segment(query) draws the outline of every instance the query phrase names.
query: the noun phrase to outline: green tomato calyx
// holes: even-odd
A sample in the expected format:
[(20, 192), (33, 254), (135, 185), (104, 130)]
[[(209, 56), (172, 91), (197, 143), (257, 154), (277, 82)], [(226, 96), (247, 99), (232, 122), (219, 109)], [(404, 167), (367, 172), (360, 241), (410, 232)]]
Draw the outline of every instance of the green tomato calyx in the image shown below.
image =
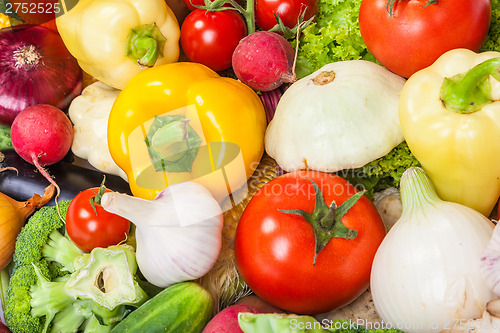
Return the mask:
[(346, 227), (341, 221), (343, 217), (356, 203), (363, 195), (364, 191), (358, 192), (349, 198), (338, 207), (333, 200), (329, 207), (325, 202), (323, 195), (318, 185), (313, 181), (309, 179), (304, 179), (312, 183), (315, 193), (315, 205), (313, 213), (298, 209), (290, 210), (277, 210), (288, 214), (301, 215), (313, 228), (315, 239), (315, 252), (313, 264), (314, 266), (318, 254), (327, 244), (333, 238), (355, 239), (357, 235), (357, 231)]

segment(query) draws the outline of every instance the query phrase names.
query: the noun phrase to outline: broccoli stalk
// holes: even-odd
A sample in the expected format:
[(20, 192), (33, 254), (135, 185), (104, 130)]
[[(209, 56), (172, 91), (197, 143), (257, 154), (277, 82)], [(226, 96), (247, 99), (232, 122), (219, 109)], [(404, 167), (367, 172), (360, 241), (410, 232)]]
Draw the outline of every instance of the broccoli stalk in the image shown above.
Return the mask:
[(111, 331), (112, 327), (113, 326), (108, 326), (102, 325), (96, 316), (92, 316), (85, 323), (84, 322), (83, 333), (106, 333)]
[(77, 300), (72, 303), (72, 306), (68, 306), (63, 309), (57, 313), (52, 321), (51, 331), (56, 332), (76, 332), (82, 324), (89, 320), (89, 318), (92, 318), (92, 313), (91, 309), (90, 302), (85, 300)]
[(67, 307), (70, 307), (75, 300), (72, 296), (67, 293), (65, 287), (65, 282), (58, 281), (54, 282), (50, 281), (40, 270), (36, 265), (33, 265), (37, 279), (37, 283), (31, 286), (30, 290), (31, 304), (31, 314), (36, 317), (45, 317), (44, 331), (48, 331), (49, 326), (55, 315)]
[(47, 243), (43, 246), (42, 251), (42, 255), (46, 260), (56, 262), (62, 265), (61, 271), (67, 272), (71, 273), (75, 271), (75, 261), (82, 256), (83, 252), (70, 241), (70, 239), (64, 236), (57, 230), (54, 230), (49, 234)]
[(81, 261), (83, 265), (71, 275), (67, 283), (67, 288), (73, 297), (81, 299), (89, 299), (93, 301), (98, 305), (111, 311), (122, 305), (134, 305), (141, 304), (149, 298), (146, 293), (142, 290), (137, 281), (133, 278), (137, 271), (137, 267), (135, 258), (135, 254), (130, 246), (123, 244), (107, 247), (109, 248), (96, 248), (89, 254), (84, 255)]
[[(46, 332), (108, 332), (130, 312), (130, 307), (138, 307), (149, 298), (136, 281), (137, 265), (135, 253), (131, 247), (124, 244), (103, 248), (96, 248), (90, 253), (83, 253), (74, 246), (68, 237), (59, 231), (63, 226), (55, 207), (44, 206), (34, 214), (22, 230), (16, 242), (16, 251), (14, 255), (14, 266), (7, 292), (5, 306), (5, 321), (13, 333), (27, 332), (31, 333)], [(68, 201), (58, 204), (63, 218), (67, 212)]]

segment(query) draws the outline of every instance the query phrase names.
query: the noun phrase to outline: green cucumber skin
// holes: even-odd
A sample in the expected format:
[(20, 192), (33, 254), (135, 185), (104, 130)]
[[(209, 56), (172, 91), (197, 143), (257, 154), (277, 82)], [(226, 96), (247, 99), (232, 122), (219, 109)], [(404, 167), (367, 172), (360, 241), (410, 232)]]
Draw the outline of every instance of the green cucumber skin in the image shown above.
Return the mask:
[(135, 310), (111, 330), (111, 333), (120, 333), (124, 332), (131, 333), (137, 332), (158, 333), (200, 333), (209, 321), (212, 315), (213, 302), (209, 293), (199, 285), (193, 282), (182, 282), (173, 285), (165, 289)]

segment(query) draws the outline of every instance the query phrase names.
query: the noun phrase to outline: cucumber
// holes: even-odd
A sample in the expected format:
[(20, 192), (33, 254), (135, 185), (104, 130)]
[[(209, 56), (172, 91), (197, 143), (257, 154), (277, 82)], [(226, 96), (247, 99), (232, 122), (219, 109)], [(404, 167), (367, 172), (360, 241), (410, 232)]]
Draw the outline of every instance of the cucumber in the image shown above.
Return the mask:
[(213, 305), (213, 301), (209, 293), (197, 283), (191, 282), (181, 282), (168, 287), (142, 305), (131, 313), (111, 330), (111, 333), (131, 332), (150, 333), (160, 332), (177, 333), (200, 333), (211, 318)]

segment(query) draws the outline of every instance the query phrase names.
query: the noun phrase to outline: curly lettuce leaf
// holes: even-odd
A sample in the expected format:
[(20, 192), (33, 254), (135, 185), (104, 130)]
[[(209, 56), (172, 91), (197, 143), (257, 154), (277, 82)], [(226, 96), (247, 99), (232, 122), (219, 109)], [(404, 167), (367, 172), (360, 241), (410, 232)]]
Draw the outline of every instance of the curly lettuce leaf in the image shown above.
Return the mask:
[(500, 0), (491, 0), (491, 6), (492, 10), (491, 15), (491, 21), (488, 34), (479, 52), (490, 51), (495, 51), (500, 52)]
[(373, 193), (383, 190), (390, 187), (394, 187), (399, 188), (400, 179), (405, 170), (411, 167), (420, 166), (419, 162), (411, 152), (406, 142), (404, 141), (394, 148), (386, 155), (369, 163), (362, 167), (354, 169), (338, 171), (337, 174), (343, 177), (356, 187), (367, 191), (366, 193), (369, 198), (373, 197)]
[(10, 131), (10, 127), (5, 125), (0, 125), (0, 150), (12, 149), (13, 148), (11, 140)]
[(352, 60), (357, 60), (361, 59), (376, 62), (372, 54), (368, 51), (359, 31), (358, 17), (361, 0), (319, 0), (319, 10), (314, 23), (304, 29), (299, 41), (299, 48), (296, 69), (296, 73), (299, 78), (303, 77), (319, 69), (326, 64), (337, 61)]

